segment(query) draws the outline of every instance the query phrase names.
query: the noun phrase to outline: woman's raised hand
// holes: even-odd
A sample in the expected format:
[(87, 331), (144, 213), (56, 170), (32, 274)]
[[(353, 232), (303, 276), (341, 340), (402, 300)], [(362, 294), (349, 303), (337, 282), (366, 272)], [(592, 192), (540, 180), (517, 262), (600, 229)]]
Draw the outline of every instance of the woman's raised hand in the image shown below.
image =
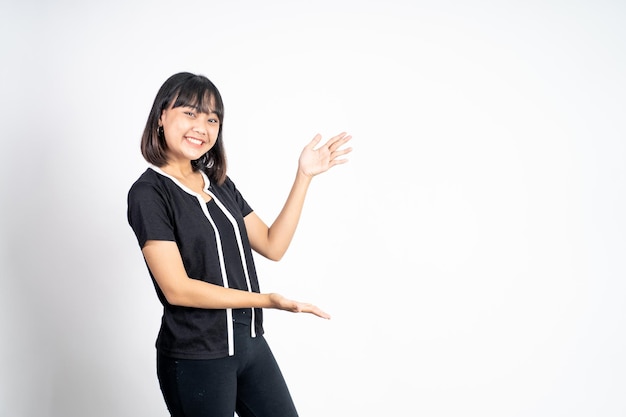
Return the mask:
[(325, 144), (316, 148), (322, 138), (318, 133), (303, 150), (299, 159), (299, 170), (306, 176), (312, 177), (328, 170), (336, 165), (345, 163), (349, 160), (341, 157), (351, 152), (353, 148), (340, 148), (349, 141), (352, 137), (346, 133), (342, 132), (328, 140)]

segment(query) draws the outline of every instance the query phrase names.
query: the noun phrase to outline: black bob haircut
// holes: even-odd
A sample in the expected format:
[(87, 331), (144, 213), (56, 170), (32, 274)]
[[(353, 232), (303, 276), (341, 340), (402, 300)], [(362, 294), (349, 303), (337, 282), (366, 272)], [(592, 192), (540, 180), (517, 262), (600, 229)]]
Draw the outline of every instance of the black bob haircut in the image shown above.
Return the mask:
[(186, 72), (182, 72), (173, 75), (166, 80), (157, 93), (144, 130), (141, 141), (141, 152), (146, 161), (158, 167), (162, 167), (167, 164), (167, 147), (164, 135), (159, 132), (159, 120), (163, 111), (169, 108), (190, 107), (204, 113), (215, 113), (218, 117), (220, 125), (217, 139), (213, 147), (201, 157), (191, 163), (193, 169), (205, 172), (211, 181), (221, 184), (226, 180), (227, 162), (222, 137), (224, 110), (223, 101), (218, 89), (207, 77)]

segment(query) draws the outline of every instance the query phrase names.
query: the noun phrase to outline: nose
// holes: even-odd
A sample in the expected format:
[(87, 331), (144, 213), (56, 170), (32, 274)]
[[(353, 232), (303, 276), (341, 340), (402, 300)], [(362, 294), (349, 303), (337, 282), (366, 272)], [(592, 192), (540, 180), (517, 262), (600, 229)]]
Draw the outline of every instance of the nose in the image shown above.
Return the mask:
[(199, 122), (193, 127), (193, 131), (205, 136), (207, 135), (207, 131), (205, 127)]

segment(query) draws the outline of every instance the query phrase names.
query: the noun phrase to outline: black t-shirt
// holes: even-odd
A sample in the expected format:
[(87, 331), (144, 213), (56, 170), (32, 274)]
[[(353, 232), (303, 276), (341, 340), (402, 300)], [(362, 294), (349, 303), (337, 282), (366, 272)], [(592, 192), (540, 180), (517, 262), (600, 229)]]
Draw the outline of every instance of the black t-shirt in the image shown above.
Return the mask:
[[(131, 187), (128, 194), (128, 220), (142, 249), (147, 240), (160, 240), (175, 241), (180, 251), (188, 277), (227, 287), (256, 292), (260, 292), (251, 249), (243, 220), (252, 210), (229, 177), (222, 185), (211, 184), (204, 174), (205, 191), (214, 198), (207, 202), (201, 197), (158, 168), (150, 166)], [(156, 344), (160, 353), (171, 357), (187, 359), (211, 359), (234, 354), (232, 309), (202, 309), (176, 306), (169, 304), (149, 271), (159, 299), (164, 308), (161, 327)], [(250, 330), (252, 335), (263, 334), (261, 309), (247, 310), (254, 323)], [(238, 320), (247, 316), (240, 311), (234, 315)]]

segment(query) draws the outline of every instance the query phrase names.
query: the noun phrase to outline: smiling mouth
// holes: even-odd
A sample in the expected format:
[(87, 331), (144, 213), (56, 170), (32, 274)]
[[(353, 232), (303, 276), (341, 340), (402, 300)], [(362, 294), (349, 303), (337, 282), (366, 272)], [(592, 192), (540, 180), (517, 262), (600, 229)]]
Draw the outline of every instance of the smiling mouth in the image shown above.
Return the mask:
[(201, 145), (205, 143), (201, 140), (191, 137), (185, 137), (187, 141), (191, 142), (192, 144), (200, 146)]

